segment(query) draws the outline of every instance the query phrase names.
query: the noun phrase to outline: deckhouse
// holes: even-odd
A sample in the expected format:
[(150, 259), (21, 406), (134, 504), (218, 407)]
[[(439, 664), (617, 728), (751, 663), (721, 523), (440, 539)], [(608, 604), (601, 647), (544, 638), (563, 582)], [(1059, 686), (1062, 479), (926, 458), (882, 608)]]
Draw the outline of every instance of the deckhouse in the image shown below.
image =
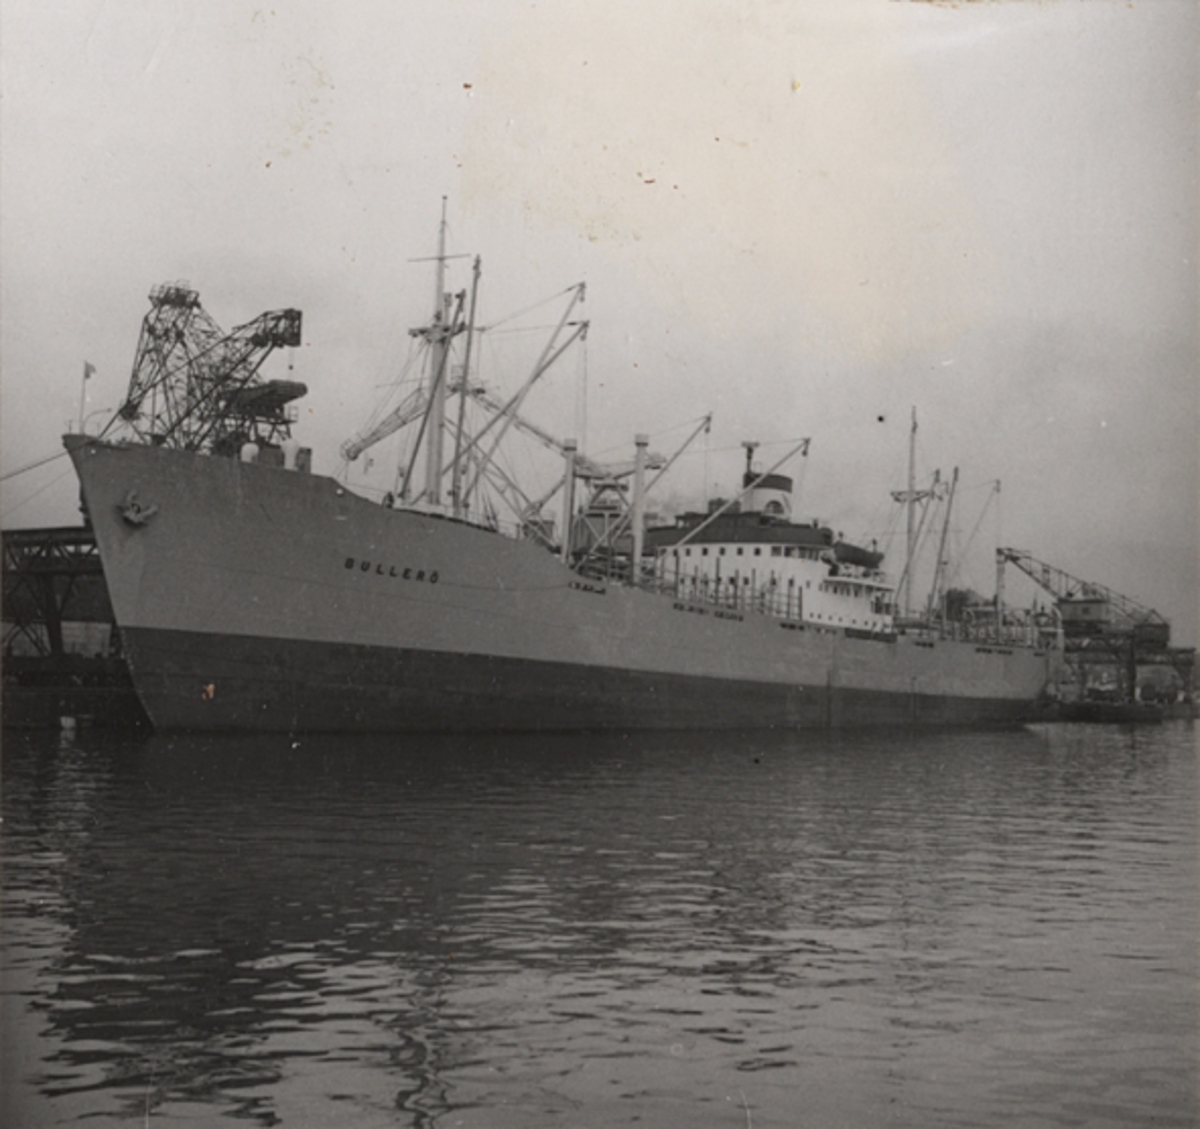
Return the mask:
[(781, 474), (757, 474), (748, 467), (743, 478), (743, 503), (712, 499), (706, 513), (689, 512), (678, 516), (673, 524), (652, 527), (646, 531), (647, 552), (653, 555), (656, 580), (683, 599), (763, 612), (798, 624), (876, 634), (890, 634), (894, 629), (894, 590), (880, 569), (884, 554), (848, 543), (819, 521), (802, 524), (791, 521), (792, 479)]

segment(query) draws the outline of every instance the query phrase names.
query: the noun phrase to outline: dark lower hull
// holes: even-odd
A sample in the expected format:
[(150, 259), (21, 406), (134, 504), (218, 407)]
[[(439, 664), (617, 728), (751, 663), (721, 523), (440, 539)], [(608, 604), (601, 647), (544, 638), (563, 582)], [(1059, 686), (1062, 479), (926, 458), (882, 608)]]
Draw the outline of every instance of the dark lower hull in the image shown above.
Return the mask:
[(634, 671), (508, 658), (240, 636), (224, 636), (134, 628), (123, 635), (146, 711), (160, 729), (270, 732), (539, 731), (665, 729), (814, 729), (880, 726), (1013, 725), (1033, 719), (1036, 705), (1027, 701), (849, 689), (824, 685), (804, 686)]

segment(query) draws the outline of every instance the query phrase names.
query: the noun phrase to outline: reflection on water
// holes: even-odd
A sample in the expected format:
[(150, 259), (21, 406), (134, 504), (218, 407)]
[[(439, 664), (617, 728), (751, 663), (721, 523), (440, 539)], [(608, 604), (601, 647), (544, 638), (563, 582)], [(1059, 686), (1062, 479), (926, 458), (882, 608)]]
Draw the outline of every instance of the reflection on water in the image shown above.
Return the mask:
[(1190, 725), (1143, 731), (1061, 726), (1009, 733), (830, 737), (713, 736), (249, 739), (10, 737), (4, 763), (4, 1124), (210, 1124), (230, 1117), (264, 1125), (428, 1126), (703, 1125), (1193, 1125), (1197, 1114), (1197, 758)]

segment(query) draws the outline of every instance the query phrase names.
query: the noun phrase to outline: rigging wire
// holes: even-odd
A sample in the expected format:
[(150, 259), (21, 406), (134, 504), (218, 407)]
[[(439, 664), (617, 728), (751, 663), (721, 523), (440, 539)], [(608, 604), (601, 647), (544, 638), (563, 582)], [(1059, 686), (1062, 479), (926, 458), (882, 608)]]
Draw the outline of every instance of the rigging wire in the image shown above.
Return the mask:
[(410, 339), (408, 353), (395, 381), (389, 383), (390, 390), (388, 394), (377, 402), (363, 426), (359, 428), (357, 434), (363, 436), (368, 435), (385, 416), (392, 410), (393, 399), (403, 392), (406, 386), (418, 382), (409, 378), (409, 374), (415, 363), (422, 357), (424, 344)]
[(71, 474), (73, 468), (69, 467), (34, 492), (5, 510), (0, 514), (0, 518), (5, 518), (55, 485)]
[[(648, 438), (653, 441), (686, 429), (694, 428), (710, 414), (704, 413), (696, 417), (693, 417), (671, 426), (648, 434)], [(589, 457), (598, 460), (615, 454), (619, 454), (628, 450), (628, 440), (594, 452), (588, 451)], [(680, 458), (694, 456), (696, 452), (684, 451), (679, 453)], [(708, 431), (705, 436), (707, 442)], [(584, 449), (581, 443), (580, 450)]]
[[(545, 323), (535, 325), (514, 327), (501, 330), (488, 326), (476, 327), (476, 333), (488, 333), (494, 337), (498, 337), (542, 331), (553, 330), (558, 323)], [(564, 323), (568, 326), (578, 325), (581, 318)]]
[(19, 475), (41, 466), (47, 464), (67, 455), (67, 450), (61, 449), (50, 455), (43, 457), (25, 465), (0, 475), (0, 481), (6, 481)]
[(993, 480), (990, 491), (978, 518), (968, 538), (962, 553), (962, 558), (966, 558), (982, 525), (984, 519), (993, 500), (997, 498), (997, 508), (999, 508), (999, 502), (1000, 484), (999, 480)]
[(574, 284), (548, 297), (523, 308), (487, 326), (480, 327), (479, 332), (490, 332), (501, 326), (517, 319), (534, 310), (546, 305), (577, 289), (579, 284)]

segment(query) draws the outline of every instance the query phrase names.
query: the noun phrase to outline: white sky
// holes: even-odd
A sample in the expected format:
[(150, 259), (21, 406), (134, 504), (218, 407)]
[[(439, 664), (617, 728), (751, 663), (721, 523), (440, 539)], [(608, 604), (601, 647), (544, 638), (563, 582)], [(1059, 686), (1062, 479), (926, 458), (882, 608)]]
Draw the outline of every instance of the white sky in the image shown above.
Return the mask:
[[(452, 250), (484, 255), (484, 322), (586, 279), (588, 446), (623, 453), (640, 429), (667, 451), (681, 424), (715, 410), (708, 476), (730, 489), (740, 469), (739, 441), (814, 437), (800, 508), (857, 537), (875, 535), (886, 519), (888, 490), (903, 487), (909, 407), (918, 407), (921, 470), (962, 468), (961, 537), (974, 525), (992, 479), (1003, 480), (999, 529), (990, 517), (966, 579), (988, 591), (994, 538), (1157, 607), (1173, 619), (1177, 642), (1196, 643), (1198, 573), (1197, 74), (1199, 10), (1193, 0), (913, 3), (902, 0), (611, 0), (280, 3), (274, 8), (236, 0), (0, 0), (3, 84), (0, 220), (0, 455), (5, 473), (53, 450), (78, 409), (83, 360), (97, 365), (87, 409), (113, 408), (123, 395), (150, 286), (182, 277), (226, 329), (285, 305), (304, 310), (305, 340), (294, 374), (310, 386), (298, 438), (314, 447), (318, 471), (333, 471), (339, 442), (358, 430), (405, 355), (405, 329), (426, 317), (432, 286), (428, 265), (442, 195), (448, 196)], [(2, 484), (5, 527), (76, 521), (74, 482), (63, 460)], [(576, 365), (538, 407), (560, 435), (576, 428)], [(699, 501), (703, 466), (686, 460), (673, 492)]]

